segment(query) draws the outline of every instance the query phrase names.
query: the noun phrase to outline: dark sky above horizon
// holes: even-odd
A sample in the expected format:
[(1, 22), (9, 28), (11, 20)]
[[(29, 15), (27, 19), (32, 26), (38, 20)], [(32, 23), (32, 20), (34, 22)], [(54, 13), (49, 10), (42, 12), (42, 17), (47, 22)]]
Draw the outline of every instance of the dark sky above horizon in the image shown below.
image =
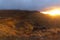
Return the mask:
[(60, 0), (0, 0), (0, 9), (16, 9), (29, 10), (40, 10), (47, 7), (54, 6), (59, 6), (60, 4)]

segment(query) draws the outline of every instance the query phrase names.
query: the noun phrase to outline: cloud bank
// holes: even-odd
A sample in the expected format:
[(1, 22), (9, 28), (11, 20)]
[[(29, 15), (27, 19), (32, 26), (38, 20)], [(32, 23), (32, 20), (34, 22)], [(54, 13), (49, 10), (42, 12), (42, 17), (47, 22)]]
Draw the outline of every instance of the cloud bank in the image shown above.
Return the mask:
[(40, 10), (46, 7), (53, 6), (59, 6), (60, 4), (60, 0), (0, 0), (0, 9), (15, 9), (28, 10)]

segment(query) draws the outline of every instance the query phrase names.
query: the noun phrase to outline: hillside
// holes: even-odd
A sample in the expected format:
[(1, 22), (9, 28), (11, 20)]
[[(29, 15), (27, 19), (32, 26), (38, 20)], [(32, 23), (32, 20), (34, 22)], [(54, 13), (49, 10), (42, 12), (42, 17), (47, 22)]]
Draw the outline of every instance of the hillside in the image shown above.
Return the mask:
[[(60, 27), (59, 23), (60, 25), (60, 20), (59, 19), (60, 17), (56, 18), (52, 18), (51, 16), (45, 15), (37, 11), (33, 11), (19, 10), (0, 10), (0, 40), (59, 40), (60, 38), (59, 39), (60, 35)], [(56, 19), (58, 20), (55, 20)]]

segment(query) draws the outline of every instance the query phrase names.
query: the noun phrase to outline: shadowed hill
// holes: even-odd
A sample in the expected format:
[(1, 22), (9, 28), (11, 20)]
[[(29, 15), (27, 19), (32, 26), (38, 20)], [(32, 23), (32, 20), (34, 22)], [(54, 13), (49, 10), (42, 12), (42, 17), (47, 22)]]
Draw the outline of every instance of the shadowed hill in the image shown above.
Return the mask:
[[(57, 27), (59, 25), (59, 21), (58, 21), (59, 19), (57, 18), (58, 20), (56, 20), (58, 22), (56, 23), (57, 25), (55, 25), (54, 21), (55, 22), (54, 20), (56, 19), (52, 19), (52, 17), (50, 16), (42, 14), (43, 14), (37, 11), (25, 11), (25, 10), (0, 10), (0, 38), (1, 40), (16, 40), (17, 39), (17, 40), (37, 40), (38, 39), (38, 40), (45, 40), (46, 39), (46, 40), (51, 40), (52, 39), (52, 40), (56, 40), (59, 39), (60, 36), (59, 33), (60, 33), (60, 28)], [(54, 37), (54, 36), (56, 36)], [(56, 27), (55, 26), (56, 26)], [(43, 38), (43, 39), (42, 39)], [(50, 38), (50, 39), (49, 39)]]

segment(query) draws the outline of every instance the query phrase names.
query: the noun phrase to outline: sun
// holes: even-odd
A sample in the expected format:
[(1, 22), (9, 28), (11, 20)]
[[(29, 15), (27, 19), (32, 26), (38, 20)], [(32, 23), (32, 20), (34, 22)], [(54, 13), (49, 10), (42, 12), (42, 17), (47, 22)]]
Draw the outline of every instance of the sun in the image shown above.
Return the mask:
[(47, 10), (40, 13), (46, 14), (50, 14), (48, 15), (55, 16), (60, 15), (60, 8), (54, 8), (56, 9)]

